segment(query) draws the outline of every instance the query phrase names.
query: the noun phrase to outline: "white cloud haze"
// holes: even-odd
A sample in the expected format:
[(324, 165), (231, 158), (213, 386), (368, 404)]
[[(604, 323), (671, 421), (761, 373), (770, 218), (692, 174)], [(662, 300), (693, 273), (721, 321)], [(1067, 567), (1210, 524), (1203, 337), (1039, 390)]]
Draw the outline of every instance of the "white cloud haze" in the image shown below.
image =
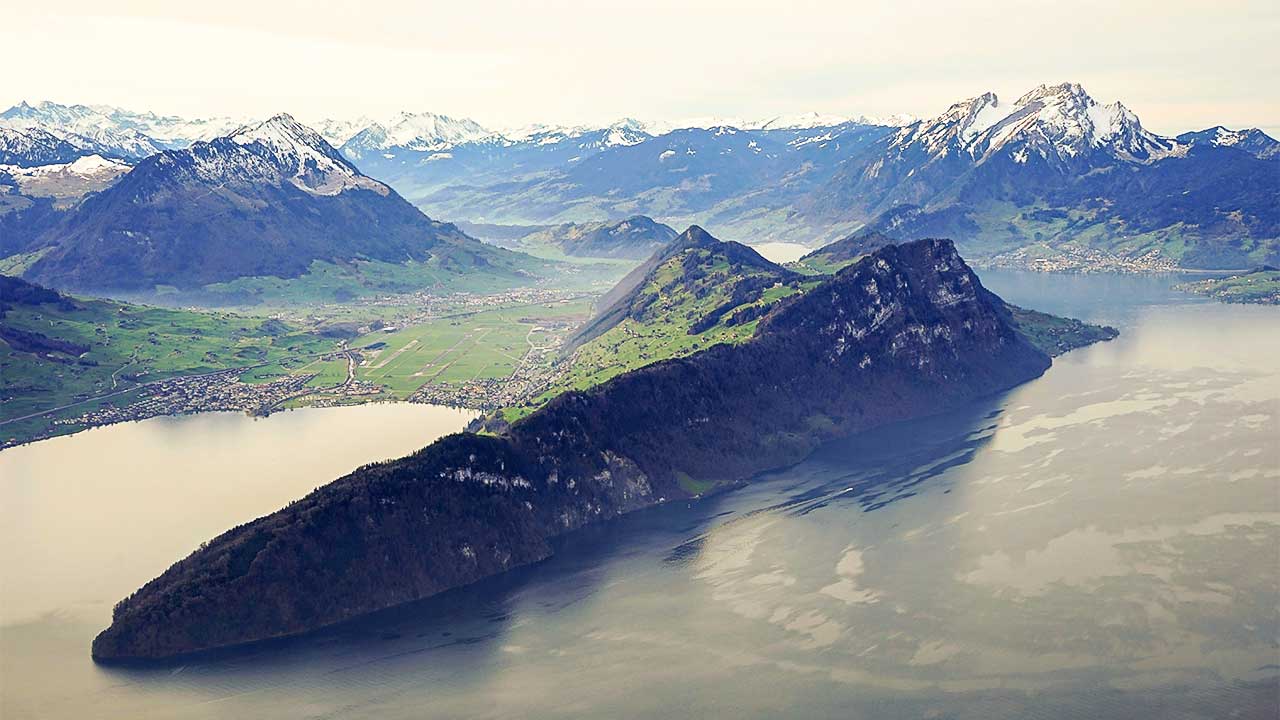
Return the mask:
[(660, 120), (711, 115), (755, 117), (806, 111), (852, 114), (936, 114), (952, 102), (990, 89), (1009, 99), (1042, 82), (1080, 81), (1099, 101), (1123, 100), (1154, 131), (1172, 133), (1216, 124), (1265, 127), (1274, 133), (1279, 125), (1280, 2), (979, 1), (962, 3), (899, 1), (590, 3), (586, 2), (309, 2), (264, 0), (75, 2), (6, 4), (0, 35), (9, 66), (0, 89), (0, 104), (42, 99), (115, 105), (189, 115), (262, 115), (284, 109), (304, 118), (373, 115), (408, 109), (468, 116), (495, 127), (534, 122), (605, 122), (624, 116)]

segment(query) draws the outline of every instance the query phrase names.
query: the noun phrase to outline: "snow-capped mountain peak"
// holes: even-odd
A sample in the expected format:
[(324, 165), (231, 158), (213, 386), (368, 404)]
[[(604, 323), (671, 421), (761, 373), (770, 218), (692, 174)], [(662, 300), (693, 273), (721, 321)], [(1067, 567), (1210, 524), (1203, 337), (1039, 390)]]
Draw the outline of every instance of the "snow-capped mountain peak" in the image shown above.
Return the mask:
[(279, 113), (259, 123), (242, 126), (228, 136), (233, 141), (242, 145), (261, 143), (279, 151), (286, 152), (296, 150), (300, 146), (320, 154), (338, 154), (319, 133), (300, 123), (287, 113)]
[(28, 132), (37, 131), (49, 134), (69, 144), (84, 154), (95, 154), (131, 160), (137, 160), (161, 151), (165, 148), (150, 137), (134, 128), (118, 126), (106, 121), (92, 107), (81, 105), (65, 106), (45, 101), (32, 105), (23, 101), (0, 114), (0, 125)]
[(375, 119), (367, 116), (362, 116), (354, 119), (344, 119), (324, 118), (308, 122), (308, 126), (316, 130), (331, 145), (336, 148), (341, 147), (363, 130), (378, 123)]
[(487, 136), (491, 132), (472, 120), (465, 118), (456, 119), (449, 116), (426, 112), (415, 113), (401, 112), (388, 128), (388, 140), (391, 144), (425, 151), (442, 149)]
[[(297, 121), (288, 113), (281, 113), (257, 124), (243, 126), (225, 138), (208, 143), (196, 143), (191, 150), (197, 161), (197, 172), (206, 178), (221, 174), (234, 176), (238, 168), (259, 177), (274, 175), (310, 193), (321, 195), (335, 195), (346, 190), (361, 188), (384, 194), (390, 192), (386, 186), (362, 174), (318, 133)], [(216, 152), (221, 140), (243, 149), (243, 153), (228, 154)]]
[(130, 168), (129, 164), (95, 155), (81, 156), (70, 163), (56, 163), (30, 167), (0, 165), (0, 169), (8, 174), (22, 178), (46, 178), (58, 176), (74, 176), (80, 178), (93, 180), (107, 178), (114, 178), (127, 172)]
[(1178, 136), (1177, 141), (1188, 146), (1207, 146), (1219, 148), (1233, 148), (1250, 154), (1260, 159), (1280, 159), (1280, 142), (1268, 135), (1258, 128), (1249, 128), (1234, 130), (1219, 125), (1204, 130), (1185, 133)]
[(494, 133), (468, 118), (458, 118), (427, 112), (401, 112), (384, 121), (370, 123), (361, 130), (351, 135), (344, 145), (344, 150), (358, 158), (362, 152), (374, 150), (380, 151), (399, 147), (421, 152), (434, 152), (448, 149), (457, 145), (490, 137)]
[(1221, 126), (1216, 126), (1213, 130), (1213, 138), (1211, 142), (1215, 146), (1225, 146), (1232, 147), (1240, 144), (1247, 136), (1248, 131), (1233, 131)]
[(622, 118), (604, 129), (604, 135), (598, 144), (602, 147), (632, 146), (640, 143), (653, 136), (648, 131), (646, 124), (633, 118)]
[(941, 115), (905, 128), (895, 137), (895, 146), (919, 145), (938, 158), (954, 152), (964, 154), (980, 163), (998, 157), (1007, 157), (1024, 164), (1033, 153), (1054, 165), (1069, 165), (1084, 161), (1095, 151), (1130, 162), (1148, 162), (1179, 152), (1177, 143), (1146, 131), (1135, 114), (1118, 102), (1100, 105), (1076, 82), (1054, 85), (1041, 85), (1023, 95), (1012, 105), (1002, 103), (994, 93), (989, 92), (953, 105)]

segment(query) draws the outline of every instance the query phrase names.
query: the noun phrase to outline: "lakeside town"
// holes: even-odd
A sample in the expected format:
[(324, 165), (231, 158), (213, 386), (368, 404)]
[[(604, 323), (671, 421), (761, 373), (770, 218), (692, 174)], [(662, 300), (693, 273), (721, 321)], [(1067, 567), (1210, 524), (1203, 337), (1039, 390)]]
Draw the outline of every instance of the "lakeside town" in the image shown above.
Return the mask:
[(318, 356), (320, 360), (347, 359), (348, 371), (345, 381), (334, 386), (313, 386), (315, 372), (287, 375), (265, 382), (246, 382), (241, 379), (248, 368), (236, 368), (190, 376), (181, 376), (148, 383), (134, 390), (139, 397), (125, 404), (115, 405), (108, 401), (101, 407), (87, 411), (77, 416), (57, 419), (52, 423), (56, 426), (91, 427), (167, 415), (176, 415), (200, 412), (239, 411), (255, 415), (268, 415), (291, 400), (322, 393), (324, 404), (338, 404), (379, 394), (380, 388), (374, 384), (358, 380), (353, 376), (358, 353), (346, 349), (332, 354)]
[(983, 262), (974, 262), (974, 266), (1052, 273), (1121, 273), (1125, 274), (1177, 272), (1181, 270), (1176, 261), (1162, 256), (1156, 251), (1137, 256), (1121, 256), (1090, 248), (1065, 245), (1053, 247), (1039, 245), (1026, 247), (1010, 252), (995, 256)]

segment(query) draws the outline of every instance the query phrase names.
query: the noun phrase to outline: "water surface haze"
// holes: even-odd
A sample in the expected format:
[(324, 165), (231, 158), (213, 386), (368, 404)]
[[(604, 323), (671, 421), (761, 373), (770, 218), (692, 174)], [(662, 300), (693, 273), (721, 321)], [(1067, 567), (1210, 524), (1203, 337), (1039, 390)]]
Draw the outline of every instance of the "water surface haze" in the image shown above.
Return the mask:
[(1060, 357), (1044, 377), (947, 415), (894, 426), (826, 446), (805, 462), (704, 500), (654, 508), (563, 538), (553, 559), (430, 600), (303, 637), (149, 667), (98, 667), (87, 658), (90, 640), (108, 622), (111, 604), (210, 537), (293, 499), (363, 462), (404, 453), (464, 424), (464, 413), (395, 405), (288, 413), (259, 422), (236, 414), (163, 419), (87, 432), (0, 452), (0, 556), (5, 572), (0, 594), (0, 714), (5, 718), (667, 717), (964, 718), (1274, 718), (1280, 689), (1280, 557), (1280, 313), (1276, 308), (1220, 305), (1172, 292), (1170, 276), (1068, 276), (986, 271), (983, 282), (1014, 303), (1117, 325), (1120, 338)]

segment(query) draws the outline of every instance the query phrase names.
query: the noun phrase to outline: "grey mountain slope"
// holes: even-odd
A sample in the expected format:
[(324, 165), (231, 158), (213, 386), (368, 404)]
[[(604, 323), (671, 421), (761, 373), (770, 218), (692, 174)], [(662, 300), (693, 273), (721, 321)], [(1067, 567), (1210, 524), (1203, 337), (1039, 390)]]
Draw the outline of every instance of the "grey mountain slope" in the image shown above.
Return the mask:
[(39, 238), (39, 244), (52, 248), (25, 273), (27, 278), (58, 288), (99, 291), (143, 291), (165, 284), (187, 289), (248, 276), (298, 277), (314, 262), (368, 259), (396, 262), (447, 257), (463, 268), (507, 272), (506, 253), (470, 239), (453, 226), (431, 220), (383, 184), (364, 175), (318, 135), (285, 114), (227, 136), (147, 158), (109, 189), (86, 200)]
[(564, 224), (524, 236), (520, 243), (528, 245), (551, 245), (570, 256), (621, 259), (644, 259), (673, 241), (679, 233), (672, 228), (643, 215), (629, 217), (622, 220)]

